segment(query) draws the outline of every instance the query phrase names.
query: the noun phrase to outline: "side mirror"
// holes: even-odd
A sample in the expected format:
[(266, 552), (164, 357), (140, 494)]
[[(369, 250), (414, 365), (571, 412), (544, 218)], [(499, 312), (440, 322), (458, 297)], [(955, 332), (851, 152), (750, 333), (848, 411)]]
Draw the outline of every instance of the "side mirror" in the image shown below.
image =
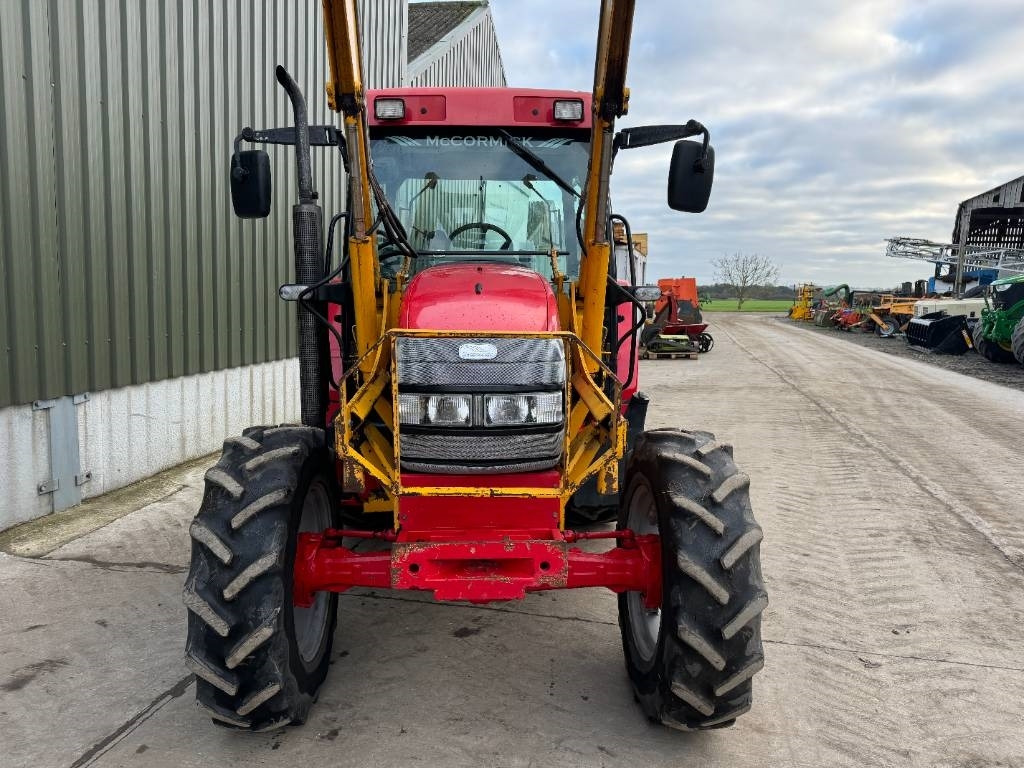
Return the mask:
[(702, 212), (707, 208), (713, 181), (715, 153), (711, 146), (707, 146), (707, 156), (705, 157), (702, 143), (682, 139), (675, 144), (672, 156), (668, 180), (667, 201), (670, 208), (680, 211), (696, 213)]
[(264, 218), (269, 215), (271, 208), (271, 171), (269, 155), (265, 150), (236, 151), (232, 156), (230, 172), (230, 181), (232, 202), (235, 214), (241, 218)]

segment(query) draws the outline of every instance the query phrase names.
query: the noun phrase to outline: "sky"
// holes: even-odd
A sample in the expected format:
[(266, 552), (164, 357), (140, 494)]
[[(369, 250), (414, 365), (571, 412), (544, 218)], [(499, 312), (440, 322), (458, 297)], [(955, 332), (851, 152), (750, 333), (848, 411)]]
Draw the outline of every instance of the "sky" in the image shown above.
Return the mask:
[[(620, 153), (612, 179), (613, 207), (651, 237), (647, 278), (690, 275), (705, 283), (715, 278), (710, 259), (740, 251), (768, 255), (780, 268), (780, 284), (810, 282), (884, 288), (932, 275), (931, 265), (885, 257), (885, 237), (911, 236), (949, 243), (958, 202), (1024, 174), (1024, 0), (637, 0), (627, 81), (631, 94), (629, 112), (617, 127), (698, 120), (708, 126), (716, 153), (716, 175), (710, 205), (704, 214), (673, 213), (664, 202), (671, 145)], [(509, 86), (592, 89), (598, 0), (490, 0)]]

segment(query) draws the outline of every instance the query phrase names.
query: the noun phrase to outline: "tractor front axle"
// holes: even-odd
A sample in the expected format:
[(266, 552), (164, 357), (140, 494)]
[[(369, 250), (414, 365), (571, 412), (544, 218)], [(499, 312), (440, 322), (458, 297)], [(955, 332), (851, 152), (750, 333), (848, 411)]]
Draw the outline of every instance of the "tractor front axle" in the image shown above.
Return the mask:
[[(319, 533), (298, 534), (294, 568), (293, 599), (296, 606), (309, 607), (317, 591), (342, 592), (354, 586), (431, 591), (436, 599), (483, 603), (524, 598), (526, 593), (553, 589), (604, 587), (616, 592), (637, 591), (644, 593), (646, 606), (653, 610), (661, 606), (661, 569), (660, 538), (656, 535), (635, 535), (631, 530), (589, 533), (552, 530), (543, 538), (537, 532), (511, 531), (480, 530), (446, 531), (443, 540), (406, 540), (402, 533), (338, 530), (332, 529)], [(391, 548), (379, 551), (357, 552), (342, 545), (345, 538), (390, 540)], [(585, 539), (616, 539), (619, 545), (604, 552), (587, 552), (568, 544)]]

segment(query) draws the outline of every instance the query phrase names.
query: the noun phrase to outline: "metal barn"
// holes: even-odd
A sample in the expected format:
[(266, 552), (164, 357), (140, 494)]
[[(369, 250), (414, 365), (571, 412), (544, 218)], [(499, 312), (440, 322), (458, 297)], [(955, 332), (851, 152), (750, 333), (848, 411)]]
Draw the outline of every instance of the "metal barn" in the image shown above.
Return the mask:
[[(241, 223), (230, 214), (227, 170), (232, 139), (241, 127), (285, 125), (291, 120), (286, 98), (272, 78), (275, 64), (284, 64), (308, 94), (311, 123), (331, 120), (322, 94), (327, 71), (319, 0), (203, 3), (174, 0), (59, 0), (47, 3), (24, 0), (0, 3), (0, 397), (0, 529), (58, 510), (218, 449), (223, 439), (250, 424), (297, 421), (296, 333), (293, 308), (277, 300), (276, 287), (290, 278), (290, 235), (288, 217)], [(431, 85), (505, 85), (505, 75), (487, 2), (411, 3), (404, 0), (359, 0), (368, 86)], [(337, 207), (345, 182), (337, 156), (322, 152), (313, 171), (326, 211)], [(292, 155), (284, 148), (271, 149), (277, 211), (291, 199)]]

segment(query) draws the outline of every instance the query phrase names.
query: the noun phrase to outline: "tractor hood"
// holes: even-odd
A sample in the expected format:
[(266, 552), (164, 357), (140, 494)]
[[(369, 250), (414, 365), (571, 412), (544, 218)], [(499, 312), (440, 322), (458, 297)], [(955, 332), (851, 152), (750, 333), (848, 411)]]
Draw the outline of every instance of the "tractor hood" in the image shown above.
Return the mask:
[(489, 262), (462, 262), (431, 267), (415, 275), (405, 293), (399, 323), (399, 327), (420, 329), (542, 332), (560, 330), (556, 300), (549, 281), (534, 270)]
[(990, 284), (997, 287), (1003, 285), (1011, 285), (1020, 283), (1024, 283), (1024, 274), (1019, 275), (1014, 275), (997, 279)]

